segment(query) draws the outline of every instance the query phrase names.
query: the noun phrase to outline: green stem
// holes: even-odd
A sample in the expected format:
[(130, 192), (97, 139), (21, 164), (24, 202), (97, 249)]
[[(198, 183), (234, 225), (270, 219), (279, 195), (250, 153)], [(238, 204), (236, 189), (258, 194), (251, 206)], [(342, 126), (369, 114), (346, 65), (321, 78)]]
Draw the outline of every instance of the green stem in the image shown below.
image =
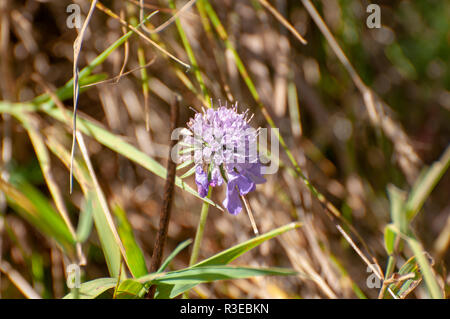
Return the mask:
[[(199, 224), (198, 223), (196, 234), (194, 241), (193, 248), (189, 264), (191, 266), (195, 264), (197, 262), (201, 243), (203, 237), (204, 231), (205, 226), (209, 210), (209, 203), (204, 202), (202, 206)], [(210, 185), (208, 192), (207, 198), (210, 199), (211, 197), (212, 192), (212, 188)]]
[[(189, 266), (196, 264), (198, 257), (203, 236), (207, 218), (209, 210), (209, 204), (205, 202), (204, 202), (202, 206), (199, 224), (198, 223), (196, 234), (190, 259)], [(211, 197), (212, 192), (212, 188), (210, 185), (209, 187), (207, 197), (209, 200)], [(188, 291), (186, 291), (183, 295), (183, 299), (187, 299), (188, 297)]]

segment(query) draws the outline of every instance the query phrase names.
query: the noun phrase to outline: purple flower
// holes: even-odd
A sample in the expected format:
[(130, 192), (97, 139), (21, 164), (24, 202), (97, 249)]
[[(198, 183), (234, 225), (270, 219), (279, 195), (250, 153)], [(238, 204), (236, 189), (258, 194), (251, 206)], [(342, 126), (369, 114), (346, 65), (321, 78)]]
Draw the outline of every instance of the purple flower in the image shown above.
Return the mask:
[(260, 184), (266, 181), (260, 172), (262, 167), (257, 152), (257, 138), (258, 132), (249, 125), (248, 112), (238, 113), (236, 104), (232, 109), (224, 106), (214, 109), (203, 109), (203, 113), (197, 113), (187, 124), (190, 131), (183, 138), (184, 145), (192, 151), (195, 168), (195, 181), (197, 185), (199, 195), (204, 198), (207, 194), (209, 186), (214, 187), (219, 186), (225, 181), (227, 185), (226, 197), (223, 204), (231, 214), (236, 215), (243, 209), (240, 197), (256, 189), (256, 184)]

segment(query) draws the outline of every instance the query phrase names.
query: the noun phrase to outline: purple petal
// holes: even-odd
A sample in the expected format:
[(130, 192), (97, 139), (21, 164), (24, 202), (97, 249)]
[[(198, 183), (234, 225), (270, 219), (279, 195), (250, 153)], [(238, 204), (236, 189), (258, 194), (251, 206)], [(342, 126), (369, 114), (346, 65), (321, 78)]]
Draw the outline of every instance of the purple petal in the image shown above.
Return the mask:
[(241, 212), (242, 208), (242, 206), (241, 201), (239, 197), (239, 193), (235, 185), (228, 184), (227, 187), (227, 192), (224, 202), (223, 200), (223, 205), (226, 207), (230, 214), (235, 215), (236, 215)]
[(245, 195), (250, 192), (255, 190), (256, 186), (255, 183), (250, 180), (250, 179), (243, 175), (241, 175), (241, 176), (237, 181), (237, 185), (240, 191), (241, 196), (242, 195)]
[(261, 166), (263, 166), (259, 163), (252, 163), (248, 169), (246, 171), (247, 178), (248, 177), (254, 182), (257, 184), (265, 183), (266, 181), (266, 179), (262, 176), (261, 171)]
[(239, 164), (237, 168), (240, 173), (248, 178), (253, 182), (256, 184), (266, 183), (266, 179), (262, 176), (261, 171), (261, 164), (257, 162), (258, 163), (251, 163)]
[(204, 172), (201, 166), (197, 166), (196, 168), (195, 179), (196, 184), (197, 184), (199, 196), (203, 198), (203, 197), (207, 196), (209, 183), (207, 174)]
[(243, 175), (236, 172), (232, 172), (230, 173), (229, 174), (229, 179), (228, 184), (232, 187), (233, 187), (237, 186), (241, 195), (245, 195), (250, 192), (254, 190), (255, 190), (256, 187), (254, 182), (247, 177)]

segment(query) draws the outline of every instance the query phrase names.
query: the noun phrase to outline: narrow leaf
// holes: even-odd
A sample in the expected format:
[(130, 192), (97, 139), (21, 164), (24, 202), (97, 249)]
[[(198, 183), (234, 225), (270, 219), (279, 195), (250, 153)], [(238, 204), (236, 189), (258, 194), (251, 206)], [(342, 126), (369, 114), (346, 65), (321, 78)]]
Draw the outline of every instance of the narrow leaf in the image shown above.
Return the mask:
[(145, 275), (148, 273), (143, 253), (136, 240), (134, 235), (133, 230), (127, 218), (126, 212), (117, 204), (113, 206), (113, 211), (117, 219), (119, 235), (122, 241), (124, 246), (131, 271), (134, 277), (140, 277)]
[[(109, 289), (114, 288), (118, 280), (115, 278), (101, 278), (86, 282), (81, 284), (78, 293), (80, 299), (93, 299)], [(67, 294), (63, 299), (74, 299), (75, 296), (71, 293)]]

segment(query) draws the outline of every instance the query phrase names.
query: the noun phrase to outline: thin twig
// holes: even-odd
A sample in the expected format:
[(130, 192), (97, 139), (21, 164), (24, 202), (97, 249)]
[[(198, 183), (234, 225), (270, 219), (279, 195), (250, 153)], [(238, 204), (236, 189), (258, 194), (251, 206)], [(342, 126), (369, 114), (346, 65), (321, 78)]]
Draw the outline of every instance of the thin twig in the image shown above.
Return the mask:
[(307, 42), (299, 33), (282, 15), (269, 3), (265, 0), (258, 0), (260, 4), (273, 14), (275, 18), (289, 30), (300, 42), (306, 46)]
[(342, 228), (340, 225), (336, 225), (336, 227), (342, 235), (357, 253), (375, 274), (377, 276), (379, 280), (383, 280), (384, 279), (383, 274), (379, 271), (380, 270), (372, 265), (367, 258), (356, 245), (353, 241)]
[(145, 23), (143, 23), (144, 19), (144, 0), (139, 0), (139, 18), (140, 22), (142, 25), (142, 29), (148, 33), (151, 31), (146, 27)]
[(182, 13), (190, 8), (196, 1), (197, 0), (191, 0), (187, 3), (179, 10), (168, 20), (153, 30), (152, 31), (151, 33), (157, 33), (161, 31), (167, 27), (169, 25), (174, 22), (177, 17)]
[(241, 195), (241, 198), (244, 203), (245, 206), (254, 232), (256, 236), (260, 234), (259, 233), (257, 226), (255, 222), (251, 208), (248, 202), (245, 197), (246, 196)]
[[(161, 12), (172, 13), (173, 10), (172, 10), (168, 8), (164, 8), (160, 6), (155, 5), (147, 3), (144, 2), (143, 5), (144, 8), (150, 9), (157, 10)], [(140, 7), (140, 1), (136, 0), (125, 0), (128, 2)]]

